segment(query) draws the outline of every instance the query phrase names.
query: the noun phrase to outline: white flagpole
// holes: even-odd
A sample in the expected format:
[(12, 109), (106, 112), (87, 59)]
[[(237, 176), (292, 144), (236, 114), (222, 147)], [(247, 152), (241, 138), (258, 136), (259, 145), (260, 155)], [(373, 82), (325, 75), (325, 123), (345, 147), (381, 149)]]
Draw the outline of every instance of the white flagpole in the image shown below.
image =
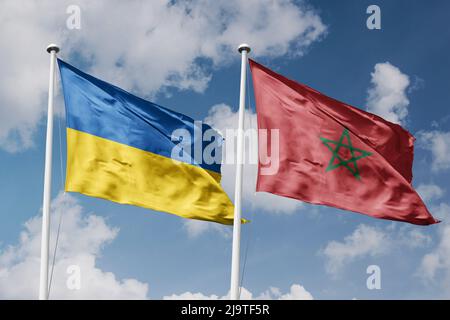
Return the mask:
[(241, 220), (241, 212), (242, 184), (242, 180), (244, 145), (244, 116), (245, 106), (246, 84), (247, 56), (251, 49), (247, 44), (241, 44), (238, 48), (238, 50), (241, 54), (241, 70), (240, 89), (239, 112), (239, 116), (237, 142), (236, 172), (235, 189), (235, 196), (234, 200), (235, 204), (234, 217), (233, 232), (232, 255), (231, 281), (230, 294), (230, 300), (239, 300), (240, 296), (239, 277), (240, 279), (240, 242)]
[(49, 251), (49, 240), (50, 218), (51, 183), (52, 175), (52, 155), (53, 133), (53, 105), (54, 97), (55, 75), (56, 55), (59, 51), (59, 47), (54, 44), (50, 44), (47, 48), (47, 52), (50, 53), (50, 75), (49, 80), (48, 103), (47, 128), (46, 139), (45, 167), (44, 182), (42, 227), (41, 250), (40, 273), (39, 300), (48, 300), (48, 273)]

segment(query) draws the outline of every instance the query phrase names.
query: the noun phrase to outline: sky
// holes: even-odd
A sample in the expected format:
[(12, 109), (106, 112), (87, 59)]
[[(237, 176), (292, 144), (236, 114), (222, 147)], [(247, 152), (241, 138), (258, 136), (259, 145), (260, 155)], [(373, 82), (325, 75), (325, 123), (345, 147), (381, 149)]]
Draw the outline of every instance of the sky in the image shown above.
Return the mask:
[[(40, 236), (49, 62), (46, 46), (53, 41), (61, 46), (59, 57), (82, 70), (142, 97), (210, 124), (220, 130), (236, 127), (239, 96), (240, 56), (235, 48), (244, 41), (252, 47), (251, 58), (288, 77), (312, 87), (334, 98), (379, 115), (406, 128), (416, 137), (412, 183), (434, 216), (442, 220), (441, 224), (426, 227), (376, 219), (350, 212), (255, 192), (256, 167), (250, 164), (244, 166), (243, 212), (252, 222), (242, 227), (242, 298), (274, 299), (450, 299), (450, 157), (450, 90), (447, 76), (450, 71), (450, 30), (447, 23), (450, 2), (446, 1), (291, 0), (145, 1), (5, 1), (0, 4), (0, 182), (0, 299), (38, 298)], [(58, 225), (61, 220), (60, 236), (56, 253), (50, 298), (71, 299), (225, 299), (229, 293), (232, 228), (213, 223), (200, 222), (142, 208), (123, 205), (74, 193), (64, 193), (65, 155), (64, 107), (58, 74), (54, 142), (51, 241), (52, 260)], [(366, 25), (368, 7), (374, 4), (380, 7), (381, 30), (369, 30)], [(252, 84), (249, 79), (249, 95), (246, 105), (246, 128), (256, 127), (256, 120)], [(222, 186), (233, 199), (234, 171), (233, 165), (224, 165)], [(380, 273), (380, 289), (368, 289), (368, 266), (378, 266)], [(79, 270), (80, 286), (73, 288), (73, 270)], [(256, 153), (254, 140), (247, 148)]]

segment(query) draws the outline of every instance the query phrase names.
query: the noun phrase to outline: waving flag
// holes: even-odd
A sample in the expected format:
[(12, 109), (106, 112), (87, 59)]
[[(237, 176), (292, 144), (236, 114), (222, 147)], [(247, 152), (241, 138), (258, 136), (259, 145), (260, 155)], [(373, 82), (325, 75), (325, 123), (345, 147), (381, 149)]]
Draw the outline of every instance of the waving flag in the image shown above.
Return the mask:
[[(233, 205), (221, 186), (220, 162), (202, 161), (204, 153), (209, 150), (215, 158), (220, 159), (219, 151), (222, 138), (207, 125), (194, 122), (191, 118), (139, 98), (119, 88), (84, 73), (63, 61), (58, 60), (62, 81), (66, 109), (67, 131), (67, 156), (66, 191), (76, 192), (121, 203), (139, 206), (178, 215), (182, 217), (219, 222), (225, 224), (233, 224)], [(206, 144), (202, 137), (207, 132), (211, 144)]]
[(269, 153), (280, 150), (276, 156), (279, 162), (277, 171), (264, 174), (264, 167), (268, 165), (260, 160), (257, 186), (257, 190), (292, 198), (315, 204), (320, 204), (357, 212), (378, 218), (402, 221), (422, 225), (438, 223), (429, 212), (421, 199), (411, 185), (414, 137), (400, 126), (389, 122), (373, 114), (368, 113), (328, 97), (313, 89), (288, 79), (251, 60), (250, 63), (254, 87), (259, 131), (265, 131), (270, 135), (271, 130), (278, 130), (279, 145), (276, 149), (259, 136), (260, 159), (265, 156), (260, 152), (267, 149)]

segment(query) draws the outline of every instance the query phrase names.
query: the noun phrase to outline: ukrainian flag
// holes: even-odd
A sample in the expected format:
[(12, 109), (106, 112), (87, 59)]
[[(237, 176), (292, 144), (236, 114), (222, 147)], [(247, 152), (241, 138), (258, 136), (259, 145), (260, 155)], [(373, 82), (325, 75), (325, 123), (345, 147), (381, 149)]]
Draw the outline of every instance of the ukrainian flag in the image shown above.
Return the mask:
[[(67, 165), (65, 190), (105, 199), (120, 203), (134, 205), (178, 215), (182, 217), (211, 221), (227, 224), (233, 224), (233, 204), (220, 185), (220, 162), (200, 161), (193, 155), (203, 155), (207, 148), (212, 149), (212, 155), (218, 157), (222, 138), (217, 134), (208, 134), (209, 140), (216, 143), (216, 149), (204, 144), (203, 133), (213, 130), (205, 124), (199, 125), (191, 118), (137, 97), (119, 88), (80, 71), (62, 60), (58, 60), (61, 76), (66, 110), (67, 132)], [(182, 133), (178, 137), (174, 132)]]

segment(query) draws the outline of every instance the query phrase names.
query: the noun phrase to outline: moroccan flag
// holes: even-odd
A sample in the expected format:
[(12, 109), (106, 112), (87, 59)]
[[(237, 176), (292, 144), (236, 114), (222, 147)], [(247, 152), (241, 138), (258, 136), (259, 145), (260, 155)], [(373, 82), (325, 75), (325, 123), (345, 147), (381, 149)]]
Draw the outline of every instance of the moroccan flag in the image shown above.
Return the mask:
[[(234, 217), (234, 206), (220, 185), (221, 175), (221, 161), (207, 161), (202, 157), (206, 152), (206, 147), (219, 153), (222, 139), (218, 133), (205, 124), (198, 123), (186, 116), (135, 96), (115, 86), (82, 72), (64, 61), (58, 60), (61, 76), (66, 110), (67, 132), (67, 166), (65, 190), (101, 198), (120, 203), (134, 205), (178, 215), (182, 217), (232, 224)], [(211, 143), (206, 144), (203, 137), (208, 133)]]
[[(414, 137), (399, 125), (387, 121), (379, 117), (328, 97), (313, 89), (288, 79), (251, 60), (250, 60), (256, 104), (259, 133), (259, 160), (257, 191), (267, 192), (312, 203), (325, 205), (361, 213), (378, 218), (401, 221), (422, 225), (434, 224), (438, 222), (430, 213), (419, 196), (411, 185)], [(279, 144), (274, 146), (273, 136), (279, 137)]]

